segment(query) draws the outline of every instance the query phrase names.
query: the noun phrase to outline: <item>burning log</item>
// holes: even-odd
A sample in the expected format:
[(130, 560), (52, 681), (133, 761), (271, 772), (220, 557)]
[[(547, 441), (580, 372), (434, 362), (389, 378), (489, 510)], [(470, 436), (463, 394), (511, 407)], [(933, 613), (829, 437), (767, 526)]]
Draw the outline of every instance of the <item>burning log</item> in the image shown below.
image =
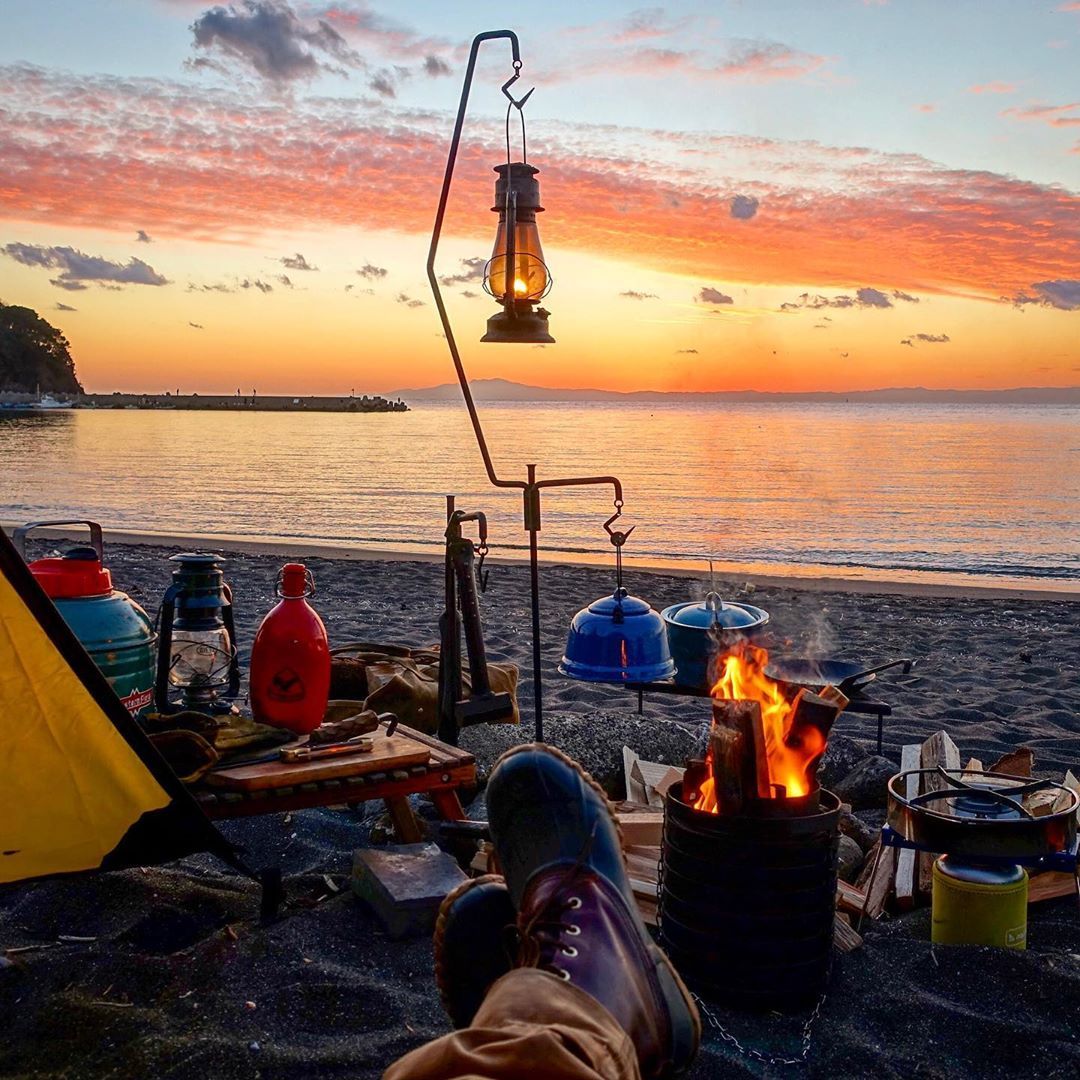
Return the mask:
[(713, 716), (707, 755), (708, 775), (702, 779), (692, 768), (687, 774), (684, 789), (696, 809), (710, 813), (740, 814), (751, 804), (767, 800), (787, 800), (795, 813), (798, 800), (812, 799), (817, 789), (816, 774), (832, 725), (848, 699), (833, 686), (816, 695), (802, 690), (791, 700), (783, 687), (765, 674), (768, 652), (744, 642), (722, 660), (722, 673), (712, 690)]
[(769, 765), (760, 703), (748, 700), (714, 700), (712, 708), (713, 722), (710, 731), (710, 765), (719, 813), (739, 813), (745, 800), (768, 798), (772, 795), (769, 774)]
[(817, 786), (816, 779), (817, 770), (826, 748), (828, 736), (838, 715), (848, 705), (848, 698), (836, 688), (831, 686), (823, 689), (820, 695), (804, 690), (800, 692), (793, 703), (793, 712), (790, 724), (784, 736), (784, 743), (786, 747), (803, 755), (806, 761), (804, 772), (811, 790)]

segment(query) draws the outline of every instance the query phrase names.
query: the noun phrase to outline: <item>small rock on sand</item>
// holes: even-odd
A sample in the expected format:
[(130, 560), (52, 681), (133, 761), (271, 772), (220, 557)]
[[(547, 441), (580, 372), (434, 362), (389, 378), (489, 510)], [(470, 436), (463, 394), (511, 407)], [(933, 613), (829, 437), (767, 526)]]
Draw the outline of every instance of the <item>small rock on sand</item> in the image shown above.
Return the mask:
[(841, 800), (850, 804), (854, 810), (871, 809), (885, 807), (887, 800), (886, 786), (889, 780), (898, 770), (896, 764), (883, 757), (875, 755), (866, 758), (855, 767), (834, 789), (835, 793)]

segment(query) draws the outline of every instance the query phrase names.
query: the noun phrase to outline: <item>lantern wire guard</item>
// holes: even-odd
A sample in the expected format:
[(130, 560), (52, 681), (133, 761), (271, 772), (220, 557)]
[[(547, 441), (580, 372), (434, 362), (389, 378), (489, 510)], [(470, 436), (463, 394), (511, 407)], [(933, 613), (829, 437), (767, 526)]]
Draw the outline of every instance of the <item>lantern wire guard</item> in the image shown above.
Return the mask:
[[(479, 49), (485, 41), (504, 39), (510, 42), (513, 72), (501, 88), (509, 103), (507, 110), (507, 170), (509, 182), (509, 121), (512, 109), (517, 107), (522, 119), (523, 155), (525, 151), (523, 107), (533, 92), (531, 88), (520, 100), (511, 96), (510, 87), (519, 79), (522, 65), (517, 35), (508, 29), (479, 33), (472, 42), (444, 175), (427, 261), (427, 276), (489, 482), (495, 487), (517, 489), (522, 492), (524, 527), (529, 535), (535, 739), (543, 742), (543, 706), (540, 638), (540, 609), (538, 553), (538, 534), (541, 528), (541, 491), (545, 488), (597, 485), (613, 487), (614, 512), (603, 525), (617, 551), (617, 566), (621, 585), (621, 547), (629, 533), (614, 531), (611, 526), (621, 515), (624, 502), (621, 482), (615, 476), (599, 476), (537, 479), (535, 464), (528, 464), (526, 480), (502, 479), (495, 470), (436, 275), (435, 263)], [(504, 307), (511, 308), (517, 303), (511, 298), (504, 301)], [(507, 220), (507, 236), (511, 235), (511, 221)], [(513, 185), (507, 182), (507, 198)], [(543, 317), (546, 331), (546, 312)]]

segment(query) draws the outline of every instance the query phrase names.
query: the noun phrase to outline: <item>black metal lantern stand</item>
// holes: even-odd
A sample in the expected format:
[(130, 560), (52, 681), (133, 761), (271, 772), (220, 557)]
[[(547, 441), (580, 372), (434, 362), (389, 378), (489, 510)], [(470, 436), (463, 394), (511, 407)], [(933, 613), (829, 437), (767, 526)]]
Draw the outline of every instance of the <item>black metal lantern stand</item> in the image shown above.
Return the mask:
[(485, 41), (505, 39), (511, 42), (513, 73), (501, 88), (507, 100), (507, 162), (498, 168), (495, 210), (501, 214), (495, 249), (485, 275), (485, 287), (504, 309), (491, 318), (483, 341), (529, 343), (552, 342), (547, 323), (549, 312), (536, 306), (550, 288), (550, 278), (540, 250), (534, 215), (541, 210), (535, 166), (509, 160), (509, 120), (514, 107), (521, 115), (524, 153), (524, 105), (533, 91), (516, 100), (509, 89), (519, 78), (522, 65), (517, 35), (508, 29), (481, 33), (472, 42), (433, 231), (427, 263), (428, 278), (489, 481), (495, 487), (518, 489), (522, 492), (524, 528), (529, 533), (535, 738), (543, 742), (543, 711), (540, 636), (538, 534), (541, 528), (541, 493), (544, 489), (594, 485), (611, 486), (614, 493), (614, 512), (603, 525), (618, 553), (628, 534), (610, 528), (623, 511), (622, 483), (615, 476), (599, 476), (537, 479), (535, 464), (528, 464), (526, 480), (503, 479), (496, 473), (435, 273), (435, 262), (479, 48)]

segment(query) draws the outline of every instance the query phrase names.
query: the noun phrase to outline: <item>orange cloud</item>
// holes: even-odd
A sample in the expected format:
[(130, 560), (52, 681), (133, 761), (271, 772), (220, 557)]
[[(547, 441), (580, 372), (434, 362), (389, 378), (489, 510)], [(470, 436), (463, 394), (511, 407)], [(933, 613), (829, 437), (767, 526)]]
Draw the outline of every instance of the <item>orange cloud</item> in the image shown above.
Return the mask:
[(1025, 107), (1011, 107), (1002, 111), (1001, 116), (1024, 121), (1032, 121), (1045, 123), (1053, 127), (1061, 127), (1080, 126), (1080, 115), (1067, 115), (1075, 110), (1080, 110), (1080, 101), (1058, 106), (1038, 103)]
[[(711, 280), (846, 287), (855, 280), (889, 288), (1001, 297), (1021, 295), (1039, 281), (1072, 280), (1080, 260), (1080, 197), (1065, 189), (978, 170), (949, 169), (917, 155), (767, 139), (550, 124), (529, 143), (543, 171), (545, 242)], [(305, 103), (257, 99), (160, 80), (74, 76), (21, 65), (0, 70), (0, 214), (3, 218), (221, 241), (253, 239), (269, 229), (363, 226), (424, 234), (430, 231), (450, 129), (448, 116), (324, 98)], [(491, 239), (492, 164), (502, 159), (500, 125), (473, 122), (461, 152), (446, 228), (458, 236)], [(735, 193), (758, 200), (753, 220), (733, 220), (730, 209)]]
[(968, 88), (968, 92), (974, 94), (1005, 94), (1015, 92), (1018, 86), (1014, 83), (1009, 83), (998, 81), (994, 81), (983, 84), (979, 84), (973, 85)]

